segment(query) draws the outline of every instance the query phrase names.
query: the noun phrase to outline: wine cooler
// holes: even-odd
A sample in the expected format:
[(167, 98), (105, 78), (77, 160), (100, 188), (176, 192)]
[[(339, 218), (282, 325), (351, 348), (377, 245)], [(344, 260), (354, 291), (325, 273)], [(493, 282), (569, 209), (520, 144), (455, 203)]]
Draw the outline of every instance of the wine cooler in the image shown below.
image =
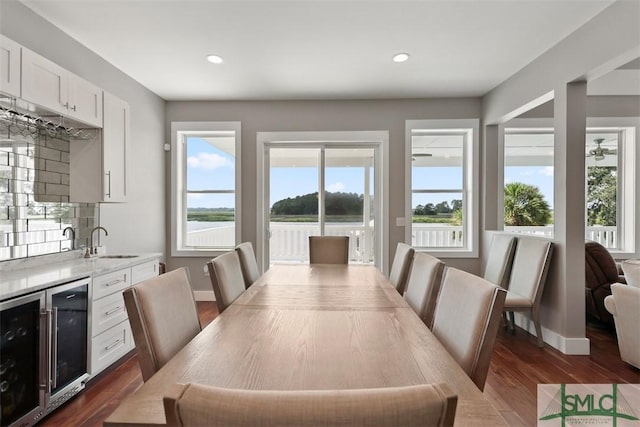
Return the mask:
[(0, 401), (1, 405), (0, 426), (30, 426), (84, 388), (84, 383), (89, 377), (87, 370), (87, 348), (88, 316), (90, 279), (86, 278), (35, 293), (0, 302)]

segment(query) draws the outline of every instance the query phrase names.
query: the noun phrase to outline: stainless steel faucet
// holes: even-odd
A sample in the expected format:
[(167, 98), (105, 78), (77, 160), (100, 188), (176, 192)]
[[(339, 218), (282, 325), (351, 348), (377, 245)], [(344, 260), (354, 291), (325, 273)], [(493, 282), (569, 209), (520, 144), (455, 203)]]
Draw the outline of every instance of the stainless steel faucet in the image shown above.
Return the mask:
[(63, 230), (63, 236), (68, 237), (67, 235), (67, 231), (71, 232), (70, 233), (71, 246), (71, 250), (75, 250), (75, 231), (71, 226), (67, 227)]
[(108, 232), (105, 228), (101, 226), (97, 226), (92, 229), (90, 236), (91, 237), (90, 242), (90, 254), (97, 254), (97, 247), (94, 247), (93, 239), (94, 233), (97, 230), (102, 230), (105, 232), (105, 236), (108, 236)]

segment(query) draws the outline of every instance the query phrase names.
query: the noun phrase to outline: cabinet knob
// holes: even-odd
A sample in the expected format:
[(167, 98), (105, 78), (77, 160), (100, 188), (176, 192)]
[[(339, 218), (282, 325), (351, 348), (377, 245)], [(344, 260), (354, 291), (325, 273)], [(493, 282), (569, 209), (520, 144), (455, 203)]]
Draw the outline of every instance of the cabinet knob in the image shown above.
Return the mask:
[(74, 106), (70, 109), (75, 112), (76, 110), (76, 105), (72, 105)]

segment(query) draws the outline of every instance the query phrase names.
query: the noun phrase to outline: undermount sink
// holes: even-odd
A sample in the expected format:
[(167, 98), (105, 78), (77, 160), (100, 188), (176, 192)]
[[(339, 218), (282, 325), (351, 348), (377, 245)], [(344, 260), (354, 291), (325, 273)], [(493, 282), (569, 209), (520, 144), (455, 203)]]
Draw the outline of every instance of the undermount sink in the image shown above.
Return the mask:
[(109, 258), (113, 259), (117, 259), (134, 258), (139, 256), (137, 255), (103, 255), (98, 257), (99, 258), (105, 258), (109, 259)]

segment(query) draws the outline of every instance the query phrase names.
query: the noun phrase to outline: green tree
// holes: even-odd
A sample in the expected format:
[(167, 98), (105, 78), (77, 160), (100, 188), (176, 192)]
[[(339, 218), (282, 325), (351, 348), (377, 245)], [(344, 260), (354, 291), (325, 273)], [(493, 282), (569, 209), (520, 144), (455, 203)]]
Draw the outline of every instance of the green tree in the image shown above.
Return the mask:
[(611, 226), (616, 226), (616, 212), (617, 172), (615, 167), (588, 167), (587, 174), (587, 223), (590, 227), (594, 225)]
[(510, 183), (505, 186), (504, 207), (504, 211), (505, 225), (512, 226), (539, 226), (548, 224), (551, 216), (549, 205), (540, 191), (536, 186), (518, 182)]

